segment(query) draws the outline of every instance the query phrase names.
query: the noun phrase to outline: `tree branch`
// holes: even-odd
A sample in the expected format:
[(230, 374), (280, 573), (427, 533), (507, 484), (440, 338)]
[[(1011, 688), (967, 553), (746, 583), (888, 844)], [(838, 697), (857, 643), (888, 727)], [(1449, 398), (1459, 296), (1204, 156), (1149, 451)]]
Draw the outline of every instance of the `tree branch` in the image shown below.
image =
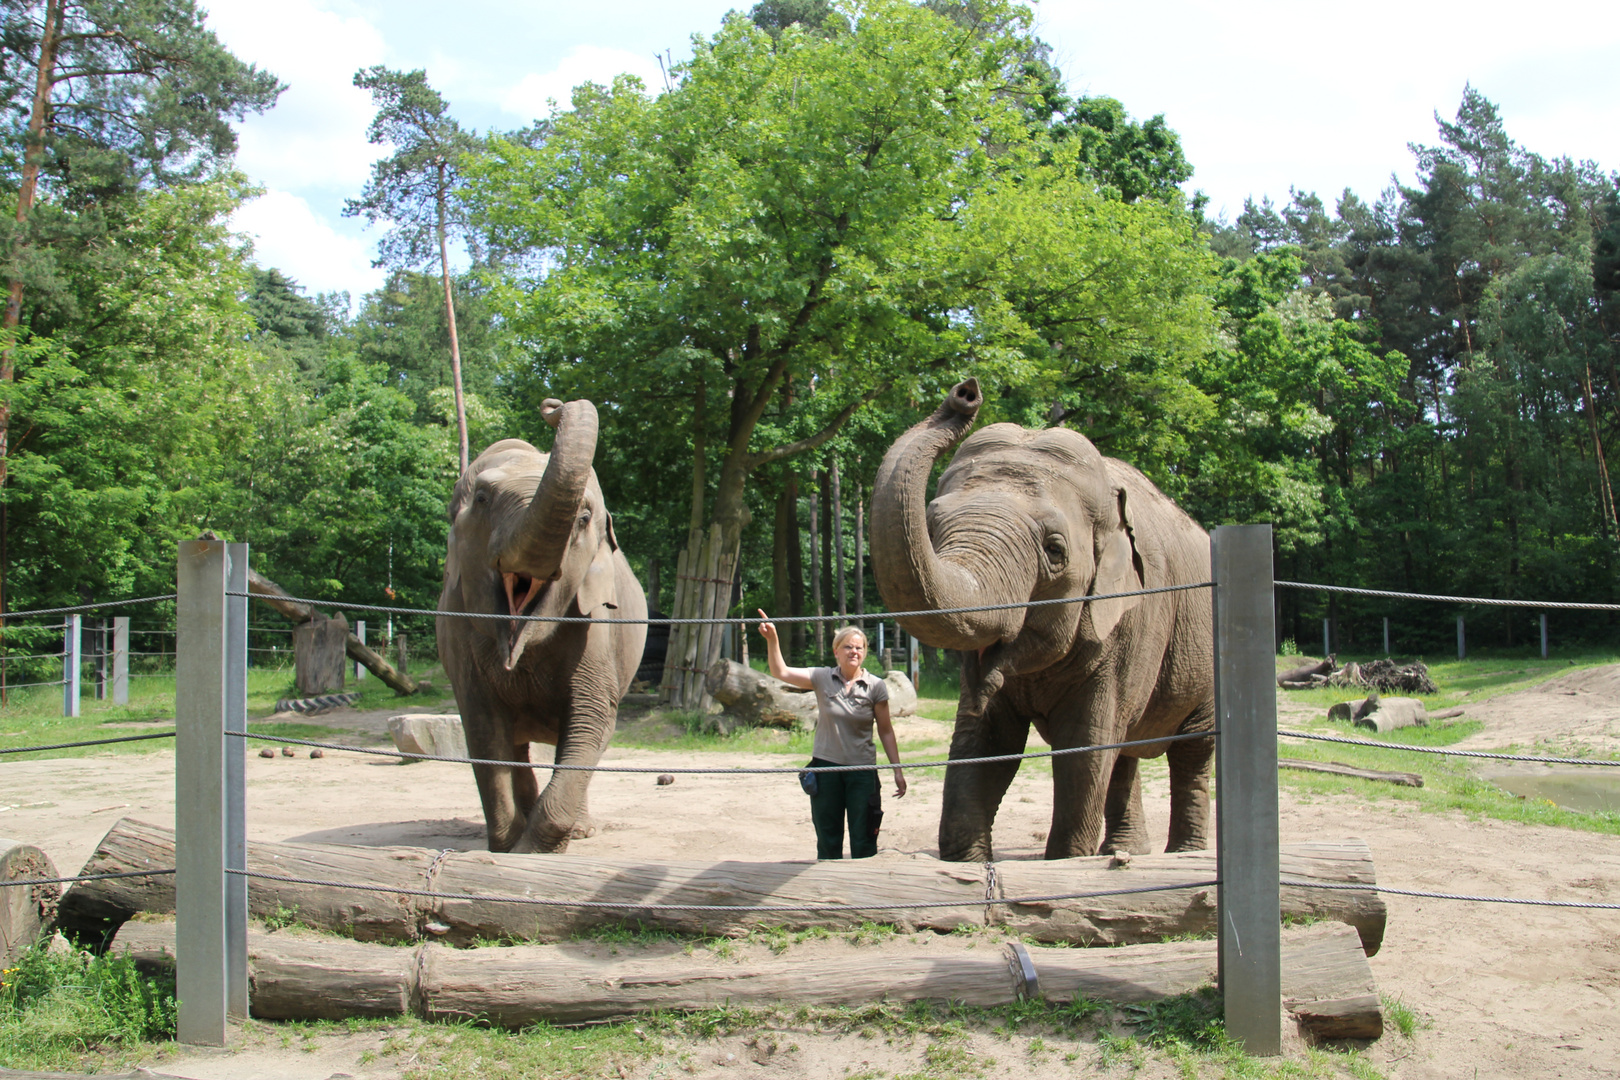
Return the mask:
[(894, 380), (890, 378), (882, 381), (865, 395), (852, 401), (829, 421), (822, 429), (813, 435), (789, 444), (785, 444), (750, 456), (748, 460), (749, 471), (785, 458), (820, 447), (832, 439), (854, 413), (892, 387)]

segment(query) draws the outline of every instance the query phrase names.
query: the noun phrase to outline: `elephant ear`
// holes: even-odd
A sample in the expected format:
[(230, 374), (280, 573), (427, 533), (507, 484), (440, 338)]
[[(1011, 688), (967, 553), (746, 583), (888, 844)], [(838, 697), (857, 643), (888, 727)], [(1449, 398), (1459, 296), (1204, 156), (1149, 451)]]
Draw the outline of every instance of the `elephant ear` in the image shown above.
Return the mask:
[(598, 608), (604, 606), (616, 610), (616, 570), (615, 557), (618, 547), (611, 517), (604, 512), (606, 518), (602, 539), (581, 583), (576, 600), (579, 612), (588, 617)]
[[(1099, 524), (1097, 567), (1088, 595), (1103, 595), (1137, 590), (1143, 587), (1142, 561), (1136, 546), (1126, 491), (1122, 485), (1114, 490), (1114, 506)], [(1081, 622), (1081, 634), (1098, 644), (1108, 637), (1124, 614), (1139, 604), (1143, 598), (1136, 596), (1087, 603)]]

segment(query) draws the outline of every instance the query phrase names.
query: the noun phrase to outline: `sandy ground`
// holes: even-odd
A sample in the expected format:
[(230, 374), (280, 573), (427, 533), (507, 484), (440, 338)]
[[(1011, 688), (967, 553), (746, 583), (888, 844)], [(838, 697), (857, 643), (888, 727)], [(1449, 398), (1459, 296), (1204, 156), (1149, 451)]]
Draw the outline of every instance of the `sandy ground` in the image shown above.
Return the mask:
[[(1388, 936), (1371, 963), (1382, 990), (1416, 1011), (1423, 1026), (1414, 1039), (1391, 1033), (1365, 1049), (1378, 1070), (1390, 1078), (1517, 1077), (1612, 1077), (1620, 1074), (1620, 912), (1388, 897)], [(1283, 841), (1361, 837), (1371, 845), (1381, 885), (1508, 897), (1620, 902), (1620, 838), (1422, 811), (1397, 802), (1285, 793), (1280, 808)], [(250, 838), (478, 849), (483, 840), (476, 790), (466, 767), (328, 753), (321, 759), (256, 756), (256, 745), (247, 760)], [(601, 774), (592, 786), (591, 807), (600, 831), (573, 844), (572, 853), (657, 859), (805, 860), (814, 854), (807, 802), (790, 776), (683, 776), (662, 788), (648, 775)], [(166, 824), (173, 818), (173, 752), (0, 764), (0, 834), (44, 847), (64, 873), (78, 869), (107, 829), (123, 814)], [(1544, 745), (1609, 752), (1620, 748), (1619, 666), (1575, 673), (1540, 688), (1491, 700), (1470, 713), (1487, 725), (1472, 741), (1480, 747)], [(925, 1046), (789, 1030), (776, 1036), (785, 1049), (768, 1055), (739, 1036), (702, 1043), (680, 1067), (695, 1076), (728, 1076), (758, 1070), (794, 1079), (892, 1074), (918, 1069)], [(258, 1024), (230, 1052), (183, 1052), (153, 1065), (161, 1072), (212, 1080), (272, 1075), (290, 1080), (398, 1076), (399, 1056), (362, 1060), (379, 1035), (335, 1035), (289, 1049)], [(1039, 858), (1051, 809), (1047, 775), (1027, 769), (1016, 781), (999, 815), (995, 840), (1001, 859)], [(886, 799), (884, 851), (932, 853), (941, 793), (938, 777), (918, 776), (905, 800)], [(1060, 1046), (1046, 1053), (983, 1034), (963, 1045), (1009, 1076), (1073, 1074)], [(783, 765), (781, 756), (610, 750), (611, 762), (673, 766)], [(321, 718), (376, 743), (387, 713), (340, 713)], [(1154, 836), (1163, 837), (1167, 795), (1162, 767), (1150, 770), (1146, 797)], [(945, 736), (946, 724), (910, 718), (896, 723), (902, 741)], [(673, 1075), (655, 1062), (629, 1065), (620, 1076)], [(1279, 712), (1284, 727), (1306, 715), (1284, 699)]]

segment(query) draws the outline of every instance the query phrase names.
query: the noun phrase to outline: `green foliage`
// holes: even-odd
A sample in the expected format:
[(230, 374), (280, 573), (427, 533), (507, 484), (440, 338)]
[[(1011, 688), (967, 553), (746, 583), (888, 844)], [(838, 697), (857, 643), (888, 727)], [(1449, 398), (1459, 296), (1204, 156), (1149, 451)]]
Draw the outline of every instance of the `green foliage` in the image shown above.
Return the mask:
[(1222, 1002), (1219, 991), (1212, 985), (1188, 993), (1144, 1004), (1122, 1006), (1120, 1011), (1124, 1019), (1134, 1027), (1136, 1036), (1148, 1045), (1159, 1048), (1178, 1046), (1204, 1051), (1223, 1050), (1230, 1042), (1224, 1028)]
[(15, 967), (5, 970), (0, 988), (0, 1055), (9, 1063), (27, 1061), (46, 1068), (69, 1068), (77, 1065), (84, 1055), (100, 1050), (130, 1049), (141, 1043), (173, 1039), (177, 1013), (173, 976), (142, 976), (130, 955), (97, 955), (77, 950), (52, 951), (38, 946), (19, 957)]

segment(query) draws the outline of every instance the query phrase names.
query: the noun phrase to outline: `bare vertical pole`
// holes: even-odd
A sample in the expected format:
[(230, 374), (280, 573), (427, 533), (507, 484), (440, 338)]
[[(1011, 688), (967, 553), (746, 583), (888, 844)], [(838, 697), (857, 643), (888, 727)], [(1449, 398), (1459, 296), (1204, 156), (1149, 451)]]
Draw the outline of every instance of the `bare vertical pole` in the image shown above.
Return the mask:
[(1459, 615), (1457, 618), (1457, 656), (1460, 661), (1466, 658), (1465, 632), (1465, 625), (1464, 616)]
[(1217, 850), (1219, 886), (1219, 983), (1224, 1000), (1226, 1030), (1250, 1055), (1271, 1056), (1281, 1053), (1279, 843), (1274, 639), (1275, 635), (1271, 525), (1217, 527), (1212, 534), (1212, 551), (1217, 735)]
[(1324, 658), (1332, 653), (1331, 636), (1331, 624), (1329, 618), (1323, 618), (1323, 639), (1324, 645), (1323, 652)]
[[(366, 624), (364, 620), (357, 620), (355, 624), (355, 633), (361, 645), (366, 645)], [(357, 682), (364, 679), (367, 673), (367, 668), (357, 659), (354, 663), (354, 676)]]
[(914, 636), (909, 636), (908, 675), (914, 687), (920, 687), (920, 645), (918, 639)]
[(82, 627), (82, 615), (72, 614), (66, 617), (64, 638), (63, 681), (64, 692), (63, 717), (80, 717), (80, 682)]
[(1541, 658), (1546, 659), (1548, 656), (1548, 626), (1546, 612), (1540, 613), (1540, 652)]
[(112, 698), (115, 705), (127, 705), (129, 697), (128, 661), (129, 657), (129, 617), (115, 617), (113, 621), (112, 640)]
[[(226, 733), (247, 733), (248, 589), (249, 544), (243, 543), (228, 544), (228, 592), (244, 594), (226, 596)], [(226, 924), (226, 981), (229, 1015), (245, 1019), (248, 1015), (249, 997), (247, 945), (248, 883), (244, 876), (229, 873), (225, 880)], [(246, 739), (227, 736), (224, 742), (225, 771), (226, 869), (246, 870), (245, 799), (245, 773)]]
[(95, 700), (106, 700), (108, 693), (109, 667), (107, 662), (109, 635), (107, 618), (101, 618), (98, 622), (93, 634), (93, 649), (95, 692)]
[(1390, 645), (1389, 622), (1388, 617), (1383, 617), (1383, 640), (1384, 652), (1386, 656), (1392, 655)]
[(180, 542), (177, 579), (176, 715), (176, 969), (179, 1006), (177, 1038), (181, 1043), (220, 1046), (225, 1044), (228, 1006), (226, 928), (225, 719), (227, 714), (226, 627), (227, 546), (217, 539)]

